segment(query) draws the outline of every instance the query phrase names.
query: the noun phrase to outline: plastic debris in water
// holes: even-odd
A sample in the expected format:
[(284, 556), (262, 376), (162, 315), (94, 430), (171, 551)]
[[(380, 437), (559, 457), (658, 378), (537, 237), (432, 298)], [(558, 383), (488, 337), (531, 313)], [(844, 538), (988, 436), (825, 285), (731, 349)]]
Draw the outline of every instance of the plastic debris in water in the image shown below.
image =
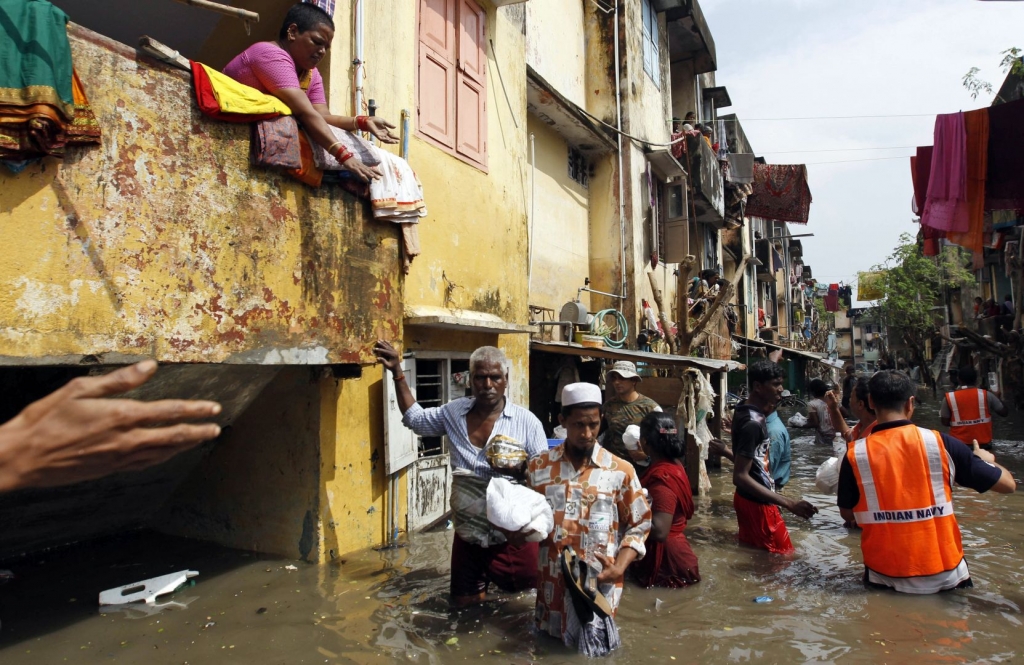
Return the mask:
[(458, 643), (458, 638), (456, 637), (452, 637), (445, 641), (445, 644), (450, 646)]
[(656, 611), (661, 609), (663, 602), (660, 598), (656, 598), (655, 601), (655, 609)]
[(765, 603), (769, 603), (773, 602), (773, 598), (769, 596), (760, 596), (753, 599), (753, 602), (761, 604)]
[(102, 591), (99, 595), (99, 605), (114, 605), (127, 604), (142, 601), (149, 605), (153, 605), (157, 597), (175, 591), (186, 584), (193, 577), (199, 575), (197, 571), (186, 570)]
[(290, 564), (288, 565), (286, 565), (285, 568), (286, 570), (293, 571), (297, 570), (299, 569), (295, 566)]

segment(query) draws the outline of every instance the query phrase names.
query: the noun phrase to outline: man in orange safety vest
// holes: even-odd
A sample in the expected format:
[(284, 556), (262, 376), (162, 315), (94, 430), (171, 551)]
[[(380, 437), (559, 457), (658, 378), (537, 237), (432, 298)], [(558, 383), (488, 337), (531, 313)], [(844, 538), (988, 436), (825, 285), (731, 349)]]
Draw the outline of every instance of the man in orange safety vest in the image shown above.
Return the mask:
[(837, 501), (842, 517), (862, 528), (861, 545), (865, 567), (864, 582), (870, 588), (888, 588), (907, 593), (924, 594), (972, 586), (952, 501), (952, 482), (982, 492), (1013, 493), (1017, 485), (1008, 471), (996, 463), (992, 453), (979, 449), (976, 440), (971, 448), (952, 436), (914, 426), (911, 420), (915, 405), (916, 384), (905, 374), (886, 369), (877, 373), (869, 380), (869, 401), (877, 416), (872, 433), (850, 444), (841, 464)]
[(990, 449), (992, 441), (992, 412), (1004, 417), (1008, 415), (1008, 410), (996, 394), (988, 390), (975, 387), (977, 383), (977, 372), (971, 365), (959, 370), (960, 385), (957, 390), (946, 394), (940, 409), (940, 418), (943, 425), (949, 427), (951, 436), (965, 442), (976, 440), (982, 449)]

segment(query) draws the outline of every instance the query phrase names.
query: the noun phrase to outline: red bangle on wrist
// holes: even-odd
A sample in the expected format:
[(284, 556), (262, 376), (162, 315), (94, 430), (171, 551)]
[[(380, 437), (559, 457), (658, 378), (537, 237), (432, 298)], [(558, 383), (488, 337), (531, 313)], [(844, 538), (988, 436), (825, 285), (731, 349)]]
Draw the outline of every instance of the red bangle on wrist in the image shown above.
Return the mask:
[(337, 150), (333, 155), (338, 163), (342, 164), (354, 155), (343, 146), (339, 146)]
[(403, 373), (403, 375), (394, 377), (393, 380), (396, 383), (401, 381), (405, 381), (406, 378)]
[(362, 131), (370, 131), (369, 120), (369, 116), (361, 115), (355, 117), (356, 124), (358, 129)]

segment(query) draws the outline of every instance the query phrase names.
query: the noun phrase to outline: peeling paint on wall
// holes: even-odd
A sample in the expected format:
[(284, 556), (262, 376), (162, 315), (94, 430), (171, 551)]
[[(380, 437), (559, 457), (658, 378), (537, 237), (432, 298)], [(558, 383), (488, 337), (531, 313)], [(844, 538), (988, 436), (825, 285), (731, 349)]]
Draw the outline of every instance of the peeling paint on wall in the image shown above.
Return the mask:
[(75, 64), (103, 130), (102, 146), (70, 150), (64, 162), (48, 159), (16, 176), (0, 173), (0, 232), (6, 243), (0, 262), (0, 344), (10, 359), (118, 354), (126, 356), (150, 355), (167, 362), (349, 363), (372, 361), (369, 347), (377, 337), (398, 337), (402, 312), (397, 227), (374, 221), (366, 204), (333, 187), (310, 188), (273, 171), (251, 167), (248, 160), (249, 126), (210, 121), (197, 111), (187, 74), (138, 58), (134, 51), (77, 26), (70, 33)]

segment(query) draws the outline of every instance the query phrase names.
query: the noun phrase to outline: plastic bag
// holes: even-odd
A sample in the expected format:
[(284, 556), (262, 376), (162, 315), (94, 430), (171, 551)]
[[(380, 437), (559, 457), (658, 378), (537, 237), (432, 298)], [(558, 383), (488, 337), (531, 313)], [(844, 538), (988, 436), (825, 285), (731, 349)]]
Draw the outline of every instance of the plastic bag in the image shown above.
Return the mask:
[(639, 425), (628, 425), (624, 432), (622, 438), (625, 448), (630, 451), (634, 451), (639, 450), (639, 446), (638, 442), (640, 437)]
[(835, 456), (830, 458), (820, 465), (816, 473), (815, 485), (822, 493), (834, 495), (837, 493), (841, 463), (847, 452), (847, 443), (842, 437), (837, 436), (832, 442), (833, 450)]
[(839, 458), (835, 457), (831, 457), (820, 465), (816, 473), (815, 484), (818, 490), (825, 494), (836, 495), (839, 481), (839, 474), (841, 462)]
[(807, 427), (808, 421), (807, 417), (802, 414), (798, 412), (789, 418), (788, 423), (788, 427), (799, 428)]

